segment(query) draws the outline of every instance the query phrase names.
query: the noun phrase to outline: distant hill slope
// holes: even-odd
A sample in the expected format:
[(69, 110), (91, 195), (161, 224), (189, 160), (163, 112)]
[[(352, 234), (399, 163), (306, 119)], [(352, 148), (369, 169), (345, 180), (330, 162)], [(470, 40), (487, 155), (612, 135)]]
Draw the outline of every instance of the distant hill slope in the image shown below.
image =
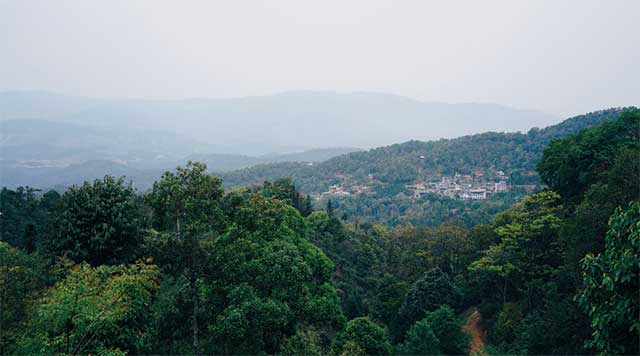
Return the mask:
[(306, 165), (343, 154), (359, 151), (355, 148), (334, 148), (316, 149), (286, 154), (273, 154), (257, 157), (226, 154), (193, 154), (183, 158), (178, 158), (167, 156), (158, 157), (151, 153), (146, 156), (136, 155), (118, 156), (88, 149), (77, 142), (72, 147), (62, 147), (47, 143), (38, 144), (34, 142), (29, 144), (9, 145), (0, 145), (0, 186), (16, 187), (22, 185), (43, 188), (64, 187), (109, 175), (124, 176), (133, 181), (138, 188), (145, 190), (166, 170), (170, 170), (191, 160), (205, 162), (208, 166), (210, 171), (219, 173), (265, 163), (291, 161)]
[[(189, 160), (200, 160), (207, 163), (211, 171), (223, 178), (225, 187), (254, 184), (281, 177), (292, 177), (300, 189), (307, 193), (318, 193), (327, 190), (330, 185), (345, 183), (349, 185), (368, 184), (372, 179), (381, 184), (398, 187), (422, 178), (436, 178), (442, 174), (467, 173), (478, 170), (485, 172), (501, 170), (509, 175), (512, 183), (528, 183), (537, 181), (537, 176), (532, 173), (543, 147), (552, 139), (574, 133), (597, 124), (606, 119), (612, 119), (618, 116), (622, 109), (610, 109), (575, 117), (542, 129), (533, 129), (526, 133), (487, 133), (427, 142), (413, 141), (362, 151), (351, 148), (319, 149), (289, 154), (277, 154), (255, 157), (240, 155), (208, 154), (197, 154), (178, 159), (166, 159), (153, 163), (143, 160), (128, 162), (106, 159), (92, 159), (84, 162), (80, 158), (93, 155), (90, 150), (71, 145), (65, 155), (72, 153), (79, 156), (79, 161), (67, 166), (43, 166), (42, 160), (37, 165), (29, 166), (28, 156), (36, 157), (38, 151), (54, 155), (59, 153), (50, 145), (58, 140), (71, 140), (76, 135), (86, 135), (99, 129), (93, 128), (86, 132), (74, 131), (82, 129), (72, 125), (64, 128), (53, 141), (38, 135), (26, 141), (21, 141), (10, 135), (2, 136), (0, 155), (0, 185), (12, 187), (26, 185), (42, 188), (66, 186), (101, 177), (107, 174), (127, 177), (141, 190), (148, 189), (154, 180), (158, 179), (164, 170), (172, 168)], [(31, 153), (12, 143), (20, 142), (32, 148)], [(16, 156), (27, 160), (16, 164)], [(135, 137), (126, 139), (121, 142), (135, 141)], [(88, 140), (91, 136), (78, 136)], [(49, 132), (57, 132), (54, 127)]]
[(277, 154), (271, 154), (254, 157), (253, 156), (226, 154), (197, 154), (191, 155), (181, 160), (180, 165), (190, 160), (206, 163), (210, 171), (219, 172), (223, 172), (241, 169), (257, 165), (281, 162), (291, 162), (308, 163), (324, 161), (331, 158), (345, 154), (361, 151), (357, 148), (341, 147), (337, 148), (331, 148), (313, 149), (300, 152)]
[(38, 119), (13, 119), (0, 121), (0, 159), (17, 161), (24, 160), (57, 161), (59, 165), (78, 163), (90, 160), (111, 160), (125, 162), (140, 162), (151, 163), (156, 159), (161, 166), (163, 161), (180, 158), (198, 151), (208, 151), (215, 150), (214, 146), (204, 144), (172, 133), (151, 129), (107, 128), (97, 127)]
[(136, 129), (122, 128), (116, 129), (58, 122), (48, 120), (23, 118), (0, 121), (0, 158), (16, 160), (59, 160), (63, 163), (81, 163), (81, 161), (107, 159), (128, 162), (152, 160), (161, 155), (165, 160), (172, 159), (176, 162), (188, 155), (187, 159), (210, 161), (214, 166), (223, 165), (223, 161), (234, 161), (229, 168), (221, 167), (222, 170), (237, 169), (261, 163), (289, 161), (319, 161), (350, 152), (359, 151), (357, 148), (347, 147), (323, 148), (283, 154), (275, 153), (256, 157), (236, 154), (217, 154), (211, 152), (222, 151), (224, 147), (205, 144), (173, 133), (150, 129)]
[(268, 96), (225, 99), (152, 100), (76, 97), (38, 92), (0, 92), (1, 120), (28, 117), (70, 123), (78, 125), (138, 129), (145, 130), (149, 128), (171, 132), (202, 142), (224, 146), (227, 153), (257, 155), (267, 152), (288, 152), (320, 147), (375, 147), (413, 139), (428, 140), (491, 131), (506, 132), (527, 130), (532, 127), (543, 127), (561, 121), (558, 117), (540, 112), (516, 109), (494, 104), (481, 104), (471, 103), (455, 104), (424, 102), (392, 94), (378, 93), (348, 93), (297, 91)]
[[(4, 161), (0, 162), (0, 186), (6, 186), (12, 188), (18, 186), (29, 186), (42, 189), (46, 189), (66, 187), (76, 184), (80, 184), (84, 181), (91, 181), (108, 175), (112, 175), (117, 177), (124, 176), (129, 180), (136, 180), (136, 182), (142, 182), (143, 172), (132, 167), (111, 161), (107, 160), (94, 160), (86, 162), (62, 167), (44, 167), (40, 166), (32, 167), (18, 166), (9, 162)], [(152, 180), (160, 177), (160, 171), (157, 171)]]
[(372, 179), (381, 184), (400, 186), (421, 179), (436, 179), (441, 175), (448, 175), (456, 173), (466, 174), (477, 172), (485, 174), (499, 170), (504, 171), (510, 179), (512, 184), (537, 183), (537, 177), (534, 168), (541, 155), (542, 148), (555, 138), (561, 137), (576, 133), (582, 129), (596, 125), (604, 120), (617, 118), (623, 109), (615, 108), (577, 116), (543, 129), (533, 129), (526, 133), (497, 133), (493, 132), (428, 142), (414, 141), (339, 156), (313, 166), (293, 163), (281, 163), (261, 165), (236, 171), (221, 174), (226, 186), (247, 185), (286, 176), (292, 177), (302, 191), (313, 193), (326, 191), (330, 185), (342, 183), (352, 184), (365, 184)]

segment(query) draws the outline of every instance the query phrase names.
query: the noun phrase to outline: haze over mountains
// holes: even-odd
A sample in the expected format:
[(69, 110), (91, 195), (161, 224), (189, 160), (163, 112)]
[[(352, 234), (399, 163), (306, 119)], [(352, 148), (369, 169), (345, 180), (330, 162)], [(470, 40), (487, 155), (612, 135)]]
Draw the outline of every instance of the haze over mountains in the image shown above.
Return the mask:
[(320, 147), (355, 147), (370, 148), (414, 139), (423, 140), (456, 137), (463, 135), (489, 131), (525, 131), (534, 126), (542, 127), (561, 121), (558, 117), (540, 112), (515, 109), (493, 104), (461, 104), (429, 103), (391, 94), (377, 93), (349, 93), (297, 91), (267, 96), (226, 99), (148, 100), (111, 98), (94, 98), (67, 96), (42, 92), (0, 92), (1, 119), (32, 118), (89, 126), (166, 131), (208, 144), (215, 144), (218, 153), (235, 153), (257, 155), (272, 152), (288, 152)]
[(172, 169), (179, 165), (183, 166), (190, 160), (195, 160), (206, 163), (210, 171), (218, 174), (266, 164), (276, 164), (280, 162), (286, 162), (306, 165), (321, 161), (344, 154), (356, 151), (356, 149), (344, 148), (337, 148), (333, 149), (324, 149), (310, 150), (297, 153), (256, 157), (240, 155), (221, 155), (217, 154), (189, 156), (180, 160), (163, 160), (164, 165), (160, 167), (159, 162), (155, 162), (156, 166), (150, 167), (149, 161), (140, 161), (141, 165), (127, 164), (112, 160), (99, 159), (70, 164), (65, 166), (55, 165), (42, 165), (40, 161), (35, 162), (29, 161), (16, 164), (16, 161), (0, 160), (0, 186), (7, 186), (12, 188), (20, 186), (28, 186), (42, 188), (62, 188), (110, 175), (118, 177), (124, 176), (128, 180), (132, 180), (136, 187), (142, 190), (148, 189), (153, 181), (158, 179), (164, 171)]
[(555, 116), (535, 111), (519, 110), (493, 104), (461, 104), (427, 103), (396, 95), (379, 93), (347, 93), (298, 91), (269, 96), (228, 99), (148, 100), (113, 98), (95, 98), (68, 96), (44, 92), (0, 92), (0, 164), (2, 185), (66, 185), (110, 173), (131, 176), (159, 175), (162, 170), (172, 168), (189, 160), (199, 160), (207, 163), (211, 171), (224, 172), (268, 163), (285, 162), (318, 162), (349, 152), (413, 140), (426, 140), (455, 137), (488, 131), (511, 132), (546, 126), (561, 120)]
[[(490, 176), (491, 171), (501, 170), (510, 183), (519, 185), (540, 183), (534, 169), (542, 154), (542, 149), (555, 139), (575, 134), (584, 129), (595, 126), (606, 120), (615, 120), (623, 112), (624, 108), (612, 108), (569, 118), (557, 124), (538, 129), (532, 129), (525, 133), (500, 133), (490, 132), (453, 138), (430, 141), (422, 141), (414, 140), (338, 156), (311, 166), (294, 162), (265, 164), (220, 174), (226, 186), (241, 186), (255, 184), (260, 184), (266, 180), (291, 177), (298, 188), (307, 193), (319, 193), (326, 190), (333, 184), (357, 186), (371, 185), (374, 181), (385, 190), (395, 193), (401, 190), (405, 184), (428, 179), (439, 179), (442, 175), (469, 174), (480, 172), (486, 177)], [(394, 186), (398, 189), (389, 189)]]

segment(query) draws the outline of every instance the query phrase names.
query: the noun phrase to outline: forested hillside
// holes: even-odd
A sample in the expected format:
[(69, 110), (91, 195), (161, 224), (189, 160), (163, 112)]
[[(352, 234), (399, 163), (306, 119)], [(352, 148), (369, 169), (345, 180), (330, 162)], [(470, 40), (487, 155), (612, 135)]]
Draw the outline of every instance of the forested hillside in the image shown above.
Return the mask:
[[(489, 221), (494, 214), (511, 206), (516, 200), (540, 186), (541, 182), (534, 168), (542, 154), (542, 149), (554, 139), (576, 133), (581, 130), (618, 117), (623, 109), (609, 109), (578, 116), (566, 120), (559, 124), (541, 129), (532, 129), (526, 133), (489, 133), (427, 142), (415, 141), (339, 156), (311, 166), (303, 163), (284, 163), (261, 165), (237, 171), (220, 174), (226, 187), (251, 184), (260, 184), (265, 180), (291, 177), (297, 188), (306, 193), (314, 195), (323, 206), (329, 198), (339, 213), (392, 225), (411, 224), (421, 226), (435, 226), (444, 221), (461, 223), (468, 227)], [(496, 194), (483, 201), (462, 201), (430, 195), (416, 200), (405, 186), (416, 182), (440, 181), (443, 176), (452, 176), (456, 174), (468, 176), (477, 184), (492, 184), (503, 179), (509, 186), (509, 191)], [(331, 186), (339, 187), (339, 194), (331, 194)]]
[(424, 142), (414, 141), (343, 155), (312, 166), (304, 164), (286, 163), (262, 165), (228, 173), (222, 174), (226, 186), (251, 184), (283, 177), (292, 177), (297, 186), (304, 192), (312, 193), (325, 191), (330, 185), (341, 183), (341, 174), (358, 181), (367, 181), (370, 173), (380, 183), (394, 185), (412, 182), (424, 176), (434, 175), (436, 176), (457, 173), (470, 173), (475, 170), (486, 171), (498, 169), (509, 173), (511, 180), (517, 183), (538, 182), (537, 175), (528, 175), (534, 172), (535, 166), (541, 155), (542, 149), (553, 139), (577, 133), (581, 130), (598, 124), (604, 120), (617, 118), (623, 109), (616, 108), (590, 113), (568, 119), (559, 124), (541, 129), (532, 129), (526, 133), (504, 133), (492, 132), (451, 139)]
[(0, 185), (14, 188), (28, 185), (42, 188), (65, 187), (102, 177), (106, 174), (124, 176), (133, 181), (137, 188), (145, 190), (167, 169), (186, 164), (190, 160), (206, 162), (211, 171), (222, 172), (244, 168), (260, 164), (288, 161), (305, 162), (319, 162), (342, 154), (358, 151), (356, 148), (334, 148), (314, 149), (280, 154), (276, 153), (253, 156), (228, 153), (229, 147), (199, 142), (176, 134), (149, 128), (135, 130), (128, 127), (109, 128), (44, 120), (20, 118), (0, 121)]
[[(342, 157), (308, 169), (338, 167), (341, 173), (398, 185), (411, 180), (380, 164), (390, 152), (401, 153), (394, 167), (410, 173), (421, 155), (435, 171), (459, 164), (473, 171), (480, 162), (488, 167), (503, 163), (488, 155), (498, 152), (522, 159), (498, 170), (535, 169), (545, 187), (527, 195), (483, 224), (435, 223), (431, 227), (392, 226), (338, 213), (332, 201), (315, 210), (309, 197), (297, 190), (300, 171), (290, 167), (295, 180), (279, 179), (223, 191), (223, 180), (206, 172), (206, 166), (196, 161), (165, 173), (143, 194), (124, 181), (110, 176), (72, 187), (61, 194), (23, 188), (0, 191), (0, 354), (136, 355), (141, 354), (409, 355), (512, 354), (640, 354), (640, 306), (638, 299), (640, 267), (640, 109), (600, 111), (553, 127), (524, 134), (490, 134), (429, 143), (414, 142)], [(456, 151), (467, 140), (477, 144), (476, 151)], [(357, 164), (368, 160), (374, 171), (360, 171)], [(453, 157), (465, 154), (457, 163)]]

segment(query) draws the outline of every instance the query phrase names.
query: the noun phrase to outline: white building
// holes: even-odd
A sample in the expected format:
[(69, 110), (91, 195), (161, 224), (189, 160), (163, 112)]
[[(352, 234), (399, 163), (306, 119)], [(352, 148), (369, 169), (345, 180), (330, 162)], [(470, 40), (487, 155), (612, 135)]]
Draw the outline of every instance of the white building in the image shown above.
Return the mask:
[(504, 192), (508, 191), (508, 187), (506, 182), (502, 180), (494, 184), (494, 192)]
[(462, 192), (459, 196), (461, 200), (483, 200), (487, 198), (487, 191), (483, 189), (472, 189), (470, 190)]

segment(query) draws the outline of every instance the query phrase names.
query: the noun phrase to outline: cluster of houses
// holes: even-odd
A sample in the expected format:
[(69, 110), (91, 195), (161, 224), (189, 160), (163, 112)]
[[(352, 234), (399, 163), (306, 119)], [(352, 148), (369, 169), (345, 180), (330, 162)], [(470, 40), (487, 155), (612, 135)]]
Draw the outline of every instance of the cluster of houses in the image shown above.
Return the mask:
[(331, 186), (330, 186), (328, 191), (321, 193), (322, 196), (326, 195), (333, 196), (348, 196), (352, 194), (342, 186), (340, 185), (333, 185)]
[(348, 196), (352, 195), (365, 194), (370, 192), (372, 187), (367, 185), (354, 185), (347, 189), (341, 185), (333, 185), (329, 187), (328, 191), (322, 192), (315, 198), (319, 198), (323, 196)]
[[(428, 182), (422, 181), (411, 184), (405, 185), (405, 188), (412, 192), (413, 199), (419, 199), (429, 194), (452, 199), (465, 200), (483, 200), (488, 198), (491, 194), (505, 192), (509, 191), (508, 179), (503, 171), (497, 171), (491, 172), (491, 179), (487, 179), (481, 171), (468, 175), (462, 175), (458, 173), (452, 176), (441, 176), (440, 180)], [(370, 184), (357, 184), (359, 185), (339, 184), (331, 185), (327, 191), (312, 196), (316, 199), (320, 199), (327, 196), (340, 197), (370, 193), (374, 182), (373, 175), (369, 175), (368, 180)], [(348, 177), (341, 174), (335, 176), (344, 180)]]
[(452, 176), (454, 177), (443, 176), (440, 181), (432, 182), (420, 182), (404, 186), (413, 193), (413, 198), (418, 199), (428, 194), (432, 194), (453, 199), (466, 200), (483, 200), (493, 193), (505, 192), (509, 190), (508, 184), (502, 179), (497, 182), (490, 181), (476, 182), (459, 175)]

